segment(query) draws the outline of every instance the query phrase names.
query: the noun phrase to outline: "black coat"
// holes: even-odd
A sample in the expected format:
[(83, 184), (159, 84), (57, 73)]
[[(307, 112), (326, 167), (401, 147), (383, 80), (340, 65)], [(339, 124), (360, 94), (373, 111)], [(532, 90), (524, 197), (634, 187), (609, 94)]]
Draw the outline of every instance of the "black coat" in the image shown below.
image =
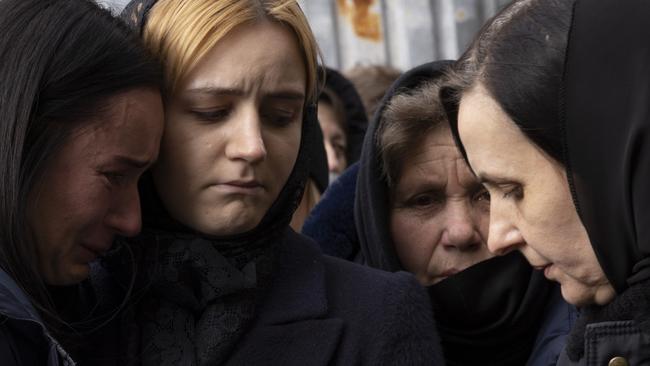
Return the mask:
[[(413, 276), (405, 272), (389, 273), (362, 266), (336, 258), (323, 255), (312, 240), (289, 229), (277, 251), (277, 262), (273, 280), (265, 295), (257, 306), (256, 318), (236, 345), (225, 365), (443, 365), (441, 348), (434, 326), (430, 303), (426, 293)], [(133, 314), (124, 314), (93, 340), (93, 345), (81, 365), (131, 365), (133, 354), (140, 352), (124, 345), (125, 340), (137, 338), (137, 322), (127, 321)], [(93, 278), (103, 277), (106, 282), (112, 278), (94, 273)], [(94, 285), (107, 289), (107, 283)]]
[(312, 241), (301, 235), (289, 232), (279, 255), (280, 267), (268, 295), (259, 309), (258, 317), (252, 328), (240, 342), (228, 364), (239, 365), (360, 365), (442, 365), (440, 349), (434, 327), (428, 298), (424, 290), (411, 275), (402, 272), (393, 274), (364, 267), (332, 257), (322, 255)]
[[(570, 360), (566, 352), (562, 353), (557, 364), (559, 366), (591, 366), (610, 365), (614, 366), (637, 365), (650, 365), (650, 335), (640, 329), (634, 320), (627, 320), (625, 321), (610, 321), (594, 323), (588, 325), (584, 335), (584, 357), (574, 362)], [(618, 359), (618, 363), (614, 361)]]

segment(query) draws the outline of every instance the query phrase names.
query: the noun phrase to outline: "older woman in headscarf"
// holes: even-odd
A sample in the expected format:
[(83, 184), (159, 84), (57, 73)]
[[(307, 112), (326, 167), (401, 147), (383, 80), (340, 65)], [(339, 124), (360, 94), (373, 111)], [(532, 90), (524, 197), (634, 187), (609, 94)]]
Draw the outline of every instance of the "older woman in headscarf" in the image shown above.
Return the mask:
[[(650, 362), (650, 109), (649, 97), (650, 85), (649, 2), (643, 1), (588, 0), (584, 1), (530, 0), (514, 2), (492, 20), (458, 64), (457, 73), (444, 94), (448, 99), (455, 133), (473, 170), (491, 194), (491, 214), (488, 245), (492, 253), (503, 254), (518, 250), (549, 279), (560, 283), (563, 296), (567, 301), (584, 308), (559, 365), (644, 365)], [(454, 104), (460, 101), (457, 116)]]

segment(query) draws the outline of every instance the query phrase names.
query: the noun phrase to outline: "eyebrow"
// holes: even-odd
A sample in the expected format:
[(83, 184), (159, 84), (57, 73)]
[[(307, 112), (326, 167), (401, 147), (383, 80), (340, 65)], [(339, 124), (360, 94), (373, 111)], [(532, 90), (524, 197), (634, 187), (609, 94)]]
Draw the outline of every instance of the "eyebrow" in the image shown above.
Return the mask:
[(510, 179), (500, 178), (494, 177), (486, 173), (482, 172), (478, 174), (477, 173), (477, 178), (480, 184), (495, 185), (497, 185), (514, 182)]
[[(189, 89), (188, 92), (194, 94), (207, 94), (215, 96), (241, 96), (245, 94), (244, 90), (235, 88), (219, 87), (208, 86), (204, 87), (200, 87)], [(266, 97), (274, 99), (293, 100), (302, 101), (306, 98), (304, 93), (291, 90), (285, 90), (283, 91), (278, 91), (272, 92), (265, 94)]]

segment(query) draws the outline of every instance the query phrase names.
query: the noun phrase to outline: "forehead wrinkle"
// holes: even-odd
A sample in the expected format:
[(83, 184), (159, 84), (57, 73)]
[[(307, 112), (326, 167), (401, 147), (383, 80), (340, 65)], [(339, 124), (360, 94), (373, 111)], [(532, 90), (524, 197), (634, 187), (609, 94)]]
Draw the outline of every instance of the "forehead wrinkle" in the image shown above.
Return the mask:
[(467, 165), (464, 158), (460, 157), (454, 160), (456, 175), (459, 185), (467, 190), (470, 190), (479, 186), (480, 184), (476, 177)]
[[(427, 182), (433, 184), (442, 188), (446, 187), (448, 182), (447, 174), (444, 174), (445, 169), (442, 159), (430, 159), (424, 160), (424, 159), (417, 162), (412, 163), (414, 169), (417, 174), (416, 177), (422, 179)], [(436, 169), (429, 168), (433, 165), (437, 165)], [(440, 174), (441, 170), (444, 173)], [(412, 175), (411, 179), (415, 178)]]

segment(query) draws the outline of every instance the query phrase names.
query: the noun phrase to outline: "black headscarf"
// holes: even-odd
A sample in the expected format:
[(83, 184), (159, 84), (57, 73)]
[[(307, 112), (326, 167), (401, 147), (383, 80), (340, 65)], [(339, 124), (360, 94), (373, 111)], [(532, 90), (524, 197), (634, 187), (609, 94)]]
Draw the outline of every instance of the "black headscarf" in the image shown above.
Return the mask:
[[(256, 303), (268, 287), (273, 276), (275, 252), (287, 232), (293, 214), (301, 200), (306, 180), (322, 146), (315, 104), (305, 105), (298, 157), (287, 181), (277, 198), (256, 227), (244, 233), (229, 236), (217, 237), (198, 232), (180, 223), (169, 214), (157, 193), (152, 177), (148, 172), (140, 183), (143, 218), (143, 231), (137, 238), (129, 239), (125, 246), (133, 250), (140, 266), (137, 289), (141, 294), (134, 319), (140, 332), (135, 343), (142, 347), (134, 357), (141, 357), (143, 365), (163, 365), (167, 362), (192, 365), (210, 365), (224, 362), (237, 342), (254, 318)], [(136, 0), (127, 5), (121, 17), (137, 30), (141, 30), (149, 10), (156, 4), (154, 0)], [(122, 262), (129, 257), (116, 254), (114, 260), (108, 259), (109, 268), (131, 268)]]
[(613, 0), (578, 0), (575, 5), (566, 56), (564, 77), (560, 103), (563, 127), (564, 156), (569, 183), (576, 208), (604, 273), (617, 292), (617, 296), (611, 303), (601, 307), (593, 306), (586, 308), (572, 332), (567, 345), (567, 354), (574, 362), (584, 355), (584, 335), (587, 325), (594, 322), (621, 320), (633, 320), (646, 334), (650, 333), (650, 109), (650, 24), (646, 21), (650, 11), (650, 3), (642, 0), (619, 1)]
[(614, 0), (578, 0), (575, 6), (566, 59), (563, 96), (566, 167), (576, 207), (604, 272), (618, 293), (636, 283), (650, 279), (650, 43), (649, 2), (641, 0), (618, 1)]
[[(533, 270), (519, 253), (512, 253), (506, 256), (494, 258), (475, 265), (428, 288), (430, 294), (447, 365), (524, 365), (528, 359), (534, 343), (552, 284), (545, 280), (540, 272)], [(381, 173), (381, 162), (376, 135), (383, 112), (388, 102), (398, 92), (415, 88), (425, 81), (432, 80), (442, 76), (445, 68), (451, 65), (451, 61), (440, 61), (423, 65), (407, 72), (389, 89), (368, 129), (364, 142), (358, 177), (354, 213), (361, 249), (362, 260), (373, 267), (389, 271), (404, 270), (397, 255), (389, 228), (389, 189)]]
[(314, 183), (322, 195), (329, 185), (329, 169), (327, 159), (327, 155), (324, 143), (324, 139), (322, 130), (318, 122), (314, 127), (313, 135), (312, 143), (309, 147), (310, 151), (309, 156), (311, 156), (311, 163), (309, 167), (309, 177)]

